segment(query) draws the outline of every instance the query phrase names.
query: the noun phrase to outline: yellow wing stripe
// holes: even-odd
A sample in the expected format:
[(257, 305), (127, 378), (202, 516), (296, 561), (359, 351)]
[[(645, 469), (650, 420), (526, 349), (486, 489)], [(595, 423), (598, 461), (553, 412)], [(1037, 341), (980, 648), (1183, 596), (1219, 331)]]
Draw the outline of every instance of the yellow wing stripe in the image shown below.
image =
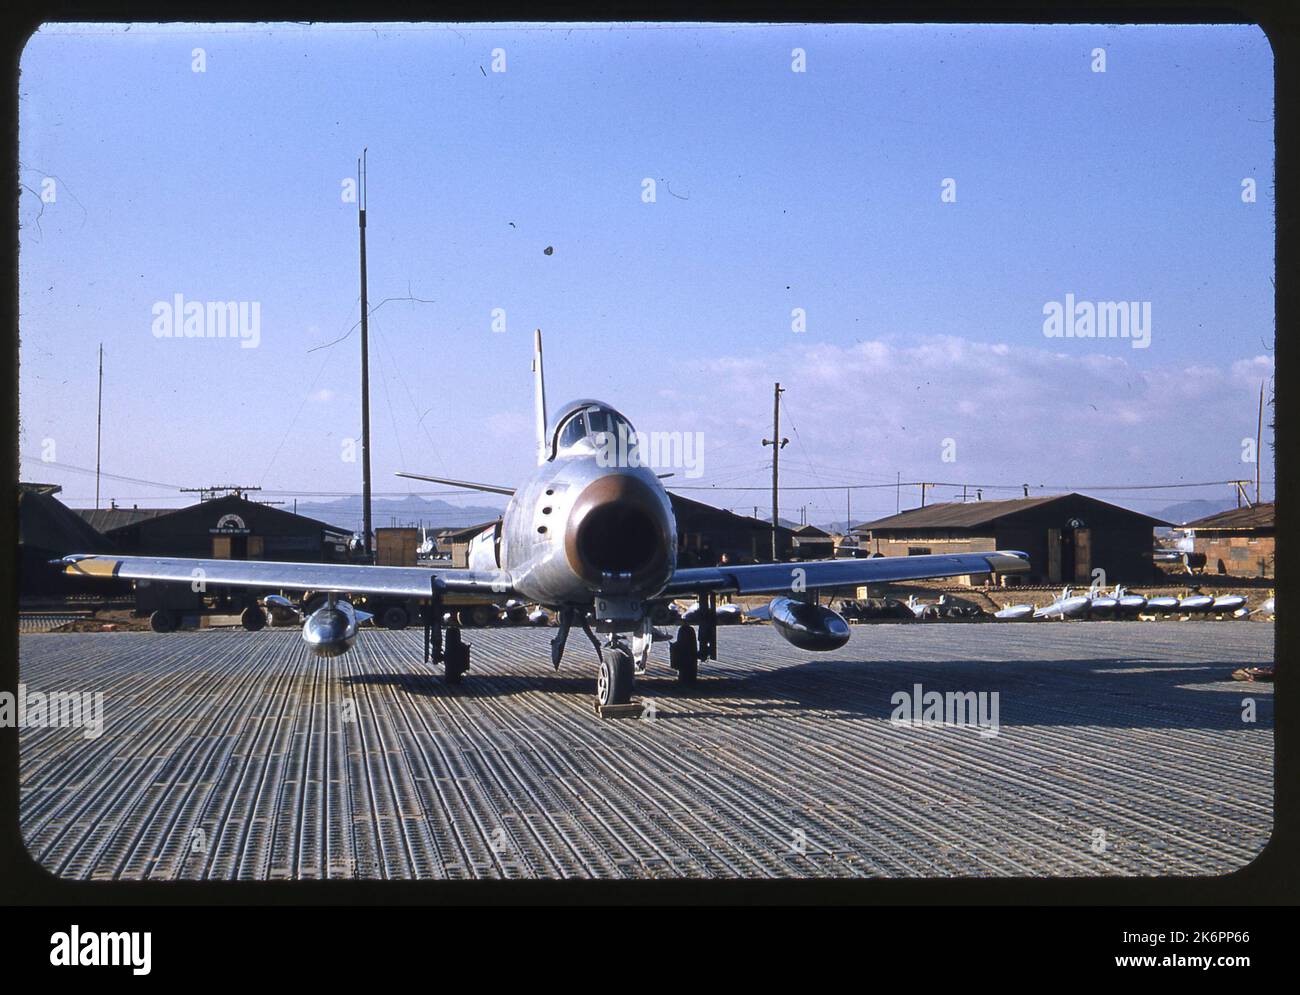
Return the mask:
[(65, 574), (98, 577), (115, 577), (122, 563), (118, 560), (88, 559), (82, 561), (70, 562), (65, 569)]

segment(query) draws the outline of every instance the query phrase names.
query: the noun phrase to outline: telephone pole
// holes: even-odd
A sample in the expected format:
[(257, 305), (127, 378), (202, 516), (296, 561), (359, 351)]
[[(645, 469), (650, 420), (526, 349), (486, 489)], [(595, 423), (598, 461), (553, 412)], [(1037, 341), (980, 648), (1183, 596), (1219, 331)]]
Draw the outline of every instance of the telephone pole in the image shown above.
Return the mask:
[(363, 548), (366, 559), (370, 560), (372, 516), (369, 405), (368, 348), (368, 310), (366, 244), (366, 149), (363, 148), (363, 155), (358, 163), (359, 182), (358, 205), (360, 265), (361, 353), (361, 375), (362, 437), (361, 443), (363, 484)]
[(97, 419), (96, 475), (96, 509), (100, 508), (100, 478), (101, 456), (102, 422), (102, 395), (103, 373), (103, 350), (101, 342), (99, 346)]
[(779, 426), (780, 412), (780, 397), (783, 392), (778, 381), (774, 386), (773, 438), (762, 440), (764, 446), (771, 445), (773, 449), (772, 482), (772, 516), (771, 553), (773, 562), (778, 562), (778, 522), (779, 502), (778, 498), (779, 478), (779, 450), (789, 443), (789, 438), (781, 438)]

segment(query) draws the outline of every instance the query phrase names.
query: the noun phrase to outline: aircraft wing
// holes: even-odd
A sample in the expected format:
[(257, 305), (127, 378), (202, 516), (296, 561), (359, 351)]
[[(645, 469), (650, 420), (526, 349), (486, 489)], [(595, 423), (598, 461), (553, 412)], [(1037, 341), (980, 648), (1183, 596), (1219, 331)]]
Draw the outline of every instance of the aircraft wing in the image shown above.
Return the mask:
[(988, 573), (1025, 573), (1031, 568), (1027, 554), (1016, 551), (993, 551), (989, 552), (806, 561), (679, 569), (675, 571), (663, 595), (670, 597), (702, 592), (741, 594), (777, 593), (872, 584), (915, 579), (925, 579)]
[(344, 592), (356, 594), (429, 597), (434, 584), (451, 603), (494, 602), (515, 593), (508, 573), (462, 570), (344, 564), (76, 554), (60, 560), (67, 575), (192, 584), (196, 582), (217, 586)]

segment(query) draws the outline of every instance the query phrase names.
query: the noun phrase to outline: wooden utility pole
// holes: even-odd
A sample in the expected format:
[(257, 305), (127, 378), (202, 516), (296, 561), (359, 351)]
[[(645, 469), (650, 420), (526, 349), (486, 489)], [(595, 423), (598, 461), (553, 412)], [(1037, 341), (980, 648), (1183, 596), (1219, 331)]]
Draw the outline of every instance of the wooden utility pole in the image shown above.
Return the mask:
[(773, 449), (772, 482), (772, 515), (771, 554), (773, 562), (778, 561), (778, 525), (779, 503), (778, 499), (779, 477), (779, 451), (789, 442), (788, 438), (781, 438), (779, 426), (780, 410), (780, 397), (783, 392), (778, 381), (774, 387), (773, 439), (763, 439), (763, 445), (771, 445)]
[(371, 555), (372, 510), (371, 485), (368, 353), (368, 314), (366, 236), (366, 151), (363, 147), (363, 155), (358, 164), (359, 183), (358, 204), (360, 264), (361, 354), (361, 376), (362, 436), (361, 445), (363, 482), (363, 549), (367, 561)]
[(96, 472), (96, 509), (100, 508), (100, 479), (101, 457), (102, 425), (102, 396), (103, 374), (103, 350), (101, 342), (99, 349), (98, 382), (97, 421)]

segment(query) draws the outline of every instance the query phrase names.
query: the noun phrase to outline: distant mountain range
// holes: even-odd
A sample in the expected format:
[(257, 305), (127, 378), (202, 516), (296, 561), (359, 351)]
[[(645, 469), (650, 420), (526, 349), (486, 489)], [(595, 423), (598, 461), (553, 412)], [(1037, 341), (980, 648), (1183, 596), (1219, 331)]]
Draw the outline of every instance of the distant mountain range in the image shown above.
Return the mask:
[(1179, 526), (1206, 516), (1237, 507), (1236, 498), (1230, 497), (1223, 499), (1197, 499), (1180, 502), (1151, 513), (1155, 517)]
[[(441, 500), (409, 495), (403, 498), (372, 498), (372, 524), (374, 528), (423, 526), (431, 530), (472, 525), (494, 520), (502, 514), (504, 506), (472, 505), (460, 506)], [(361, 530), (363, 517), (362, 498), (358, 495), (325, 502), (299, 502), (296, 509), (298, 513), (353, 532)], [(295, 510), (290, 506), (281, 506), (286, 510)]]
[[(1226, 497), (1221, 499), (1194, 499), (1176, 503), (1155, 511), (1148, 512), (1151, 516), (1176, 525), (1181, 525), (1223, 511), (1237, 507), (1236, 497)], [(819, 523), (819, 527), (833, 533), (843, 533), (845, 524), (842, 520), (828, 523)], [(797, 523), (790, 523), (783, 519), (781, 524), (797, 528)], [(854, 518), (854, 525), (861, 525), (864, 521)], [(770, 516), (765, 520), (770, 521)]]
[[(402, 498), (377, 498), (372, 501), (372, 518), (374, 527), (418, 527), (422, 525), (430, 529), (467, 526), (494, 520), (501, 515), (504, 507), (478, 504), (461, 506), (438, 499), (408, 495)], [(352, 531), (360, 531), (362, 519), (362, 500), (358, 495), (324, 502), (298, 502), (297, 513)], [(1222, 499), (1197, 499), (1176, 503), (1151, 513), (1154, 517), (1179, 525), (1205, 516), (1236, 507), (1236, 498), (1226, 497)], [(826, 523), (818, 523), (820, 528), (833, 533), (843, 533), (844, 521)], [(781, 526), (797, 530), (800, 523), (781, 517)], [(862, 524), (862, 520), (854, 519), (854, 525)], [(770, 522), (770, 515), (761, 520)]]

